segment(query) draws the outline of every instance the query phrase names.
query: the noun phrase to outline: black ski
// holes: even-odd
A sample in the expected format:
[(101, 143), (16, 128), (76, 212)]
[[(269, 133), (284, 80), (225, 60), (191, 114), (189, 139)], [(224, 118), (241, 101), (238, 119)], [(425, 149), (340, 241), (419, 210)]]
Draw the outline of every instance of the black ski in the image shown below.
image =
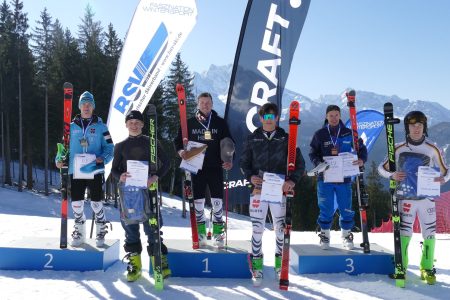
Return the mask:
[(60, 170), (61, 180), (61, 219), (60, 242), (60, 248), (67, 248), (67, 235), (68, 203), (68, 199), (69, 191), (68, 193), (69, 179), (68, 169), (69, 157), (70, 131), (70, 126), (72, 114), (73, 84), (65, 82), (63, 86), (64, 98), (64, 104), (63, 119), (64, 123), (63, 128), (63, 134), (62, 143), (57, 143), (57, 160), (63, 162), (63, 165)]
[[(158, 193), (158, 182), (156, 181), (151, 185), (149, 189), (152, 206), (152, 214), (149, 220), (149, 222), (151, 229), (150, 241), (151, 255), (151, 259), (153, 270), (153, 274), (155, 282), (155, 290), (162, 290), (164, 286), (164, 281), (162, 271), (161, 235), (160, 234), (160, 209)], [(150, 155), (149, 166), (151, 175), (155, 175), (158, 169), (157, 142), (157, 115), (156, 108), (153, 104), (149, 104), (148, 107), (149, 129)]]
[[(392, 212), (393, 229), (394, 237), (394, 262), (395, 272), (393, 276), (396, 281), (396, 287), (405, 287), (405, 270), (402, 263), (401, 241), (400, 236), (400, 217), (398, 203), (395, 193), (396, 189), (396, 181), (390, 177), (390, 188)], [(388, 153), (389, 172), (396, 172), (395, 151), (394, 125), (400, 122), (399, 118), (394, 118), (392, 103), (384, 103), (384, 120), (385, 124)]]
[[(365, 185), (363, 176), (364, 172), (364, 166), (359, 167), (360, 172), (357, 177), (356, 184), (356, 190), (358, 201), (359, 210), (360, 212), (361, 228), (363, 239), (361, 246), (363, 249), (364, 253), (370, 253), (370, 245), (368, 236), (367, 213), (367, 209), (369, 205), (369, 198), (367, 193), (365, 189)], [(359, 143), (358, 129), (357, 124), (355, 103), (356, 99), (356, 94), (354, 90), (351, 90), (346, 93), (347, 101), (347, 105), (349, 108), (350, 120), (352, 132), (353, 140), (353, 146), (354, 150), (358, 153), (360, 148)]]

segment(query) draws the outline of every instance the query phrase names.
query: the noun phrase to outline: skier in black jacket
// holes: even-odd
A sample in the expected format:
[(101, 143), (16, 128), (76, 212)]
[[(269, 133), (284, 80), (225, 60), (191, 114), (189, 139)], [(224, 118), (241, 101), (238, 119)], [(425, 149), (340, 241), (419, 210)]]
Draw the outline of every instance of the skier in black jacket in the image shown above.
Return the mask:
[[(220, 152), (220, 143), (223, 138), (231, 138), (228, 126), (225, 120), (219, 116), (212, 108), (213, 104), (212, 96), (208, 93), (201, 93), (197, 99), (197, 110), (194, 117), (187, 120), (188, 134), (188, 140), (208, 145), (207, 146), (202, 167), (197, 174), (192, 174), (193, 191), (200, 246), (205, 246), (207, 242), (206, 231), (206, 220), (204, 212), (206, 186), (208, 185), (211, 194), (211, 198), (213, 213), (213, 233), (214, 245), (221, 249), (224, 245), (224, 225), (222, 217), (223, 213), (223, 169), (228, 170), (232, 169), (232, 162), (222, 162)], [(186, 159), (186, 153), (183, 147), (182, 135), (180, 127), (175, 143), (175, 147), (181, 158)]]
[[(272, 103), (266, 103), (260, 108), (259, 112), (260, 120), (263, 126), (259, 127), (251, 134), (247, 138), (241, 158), (240, 163), (241, 170), (247, 180), (251, 181), (253, 188), (250, 197), (250, 204), (249, 211), (253, 226), (252, 241), (252, 264), (253, 282), (257, 286), (261, 283), (262, 279), (263, 260), (262, 245), (262, 237), (267, 213), (269, 206), (271, 213), (276, 236), (275, 259), (275, 270), (278, 280), (281, 269), (281, 257), (284, 233), (284, 229), (283, 225), (286, 212), (285, 197), (281, 197), (279, 201), (271, 201), (261, 200), (261, 190), (263, 183), (263, 177), (265, 172), (279, 175), (284, 179), (286, 174), (287, 166), (288, 144), (288, 135), (285, 130), (277, 126), (279, 116), (278, 107)], [(299, 148), (297, 148), (296, 155), (296, 163), (295, 170), (291, 175), (288, 180), (284, 181), (282, 188), (284, 193), (294, 189), (295, 185), (303, 175), (305, 170), (305, 161)]]
[[(141, 261), (142, 244), (140, 238), (140, 223), (143, 223), (144, 231), (148, 238), (149, 245), (147, 248), (149, 256), (151, 253), (151, 228), (149, 222), (149, 214), (144, 212), (147, 207), (145, 204), (150, 202), (148, 188), (126, 187), (125, 182), (132, 176), (127, 170), (127, 161), (131, 160), (134, 161), (150, 162), (150, 142), (149, 137), (142, 134), (142, 129), (144, 125), (144, 119), (142, 114), (138, 110), (133, 110), (127, 114), (125, 121), (129, 134), (126, 139), (116, 145), (114, 152), (114, 156), (111, 173), (119, 182), (121, 198), (121, 222), (122, 226), (125, 231), (125, 243), (124, 248), (127, 253), (128, 263), (127, 281), (136, 281), (141, 275), (142, 266)], [(149, 168), (147, 183), (148, 187), (153, 183), (166, 174), (170, 166), (170, 162), (166, 154), (158, 142), (157, 148), (159, 170), (154, 175)], [(143, 217), (139, 220), (129, 220), (125, 218), (127, 209), (125, 209), (126, 203), (135, 203), (140, 200), (142, 204), (141, 208)], [(164, 277), (168, 277), (171, 273), (168, 266), (167, 255), (168, 251), (163, 242), (161, 245), (163, 274)], [(137, 210), (133, 205), (133, 213), (137, 214)], [(160, 221), (162, 227), (162, 217)]]

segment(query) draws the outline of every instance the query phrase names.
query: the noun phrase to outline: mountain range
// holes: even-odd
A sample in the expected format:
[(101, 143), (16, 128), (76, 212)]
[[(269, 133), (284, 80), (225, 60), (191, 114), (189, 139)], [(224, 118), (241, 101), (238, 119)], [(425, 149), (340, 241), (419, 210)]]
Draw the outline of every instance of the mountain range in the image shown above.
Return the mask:
[[(448, 164), (450, 161), (450, 140), (449, 136), (450, 128), (449, 116), (450, 110), (438, 103), (431, 101), (403, 99), (395, 95), (389, 96), (377, 94), (375, 92), (356, 90), (356, 107), (358, 111), (372, 109), (382, 112), (384, 103), (389, 102), (393, 103), (395, 116), (401, 119), (410, 111), (417, 110), (424, 112), (428, 120), (429, 136), (443, 151)], [(326, 107), (331, 104), (338, 105), (341, 109), (341, 118), (345, 122), (349, 116), (346, 101), (339, 94), (331, 95), (322, 95), (317, 99), (312, 99), (296, 91), (285, 89), (282, 98), (282, 112), (280, 118), (280, 126), (286, 128), (287, 123), (285, 114), (291, 100), (296, 99), (301, 102), (301, 126), (299, 138), (299, 145), (307, 163), (307, 168), (312, 167), (306, 155), (309, 151), (309, 144), (315, 131), (321, 127), (325, 118)], [(208, 70), (200, 73), (194, 72), (194, 90), (196, 94), (207, 91), (213, 96), (214, 108), (222, 117), (225, 109), (232, 69), (232, 64), (224, 66), (211, 65)], [(369, 156), (369, 161), (365, 166), (370, 166), (372, 160), (378, 164), (386, 155), (386, 143), (384, 130), (380, 135)], [(404, 140), (405, 136), (403, 122), (395, 127), (396, 142)], [(443, 190), (450, 190), (450, 183), (447, 183)]]
[[(357, 101), (356, 105), (358, 110), (372, 109), (381, 111), (385, 102), (393, 102), (395, 115), (401, 118), (408, 112), (414, 110), (419, 110), (423, 112), (427, 115), (430, 127), (442, 122), (447, 122), (450, 110), (444, 107), (439, 103), (431, 101), (402, 99), (396, 95), (388, 96), (378, 94), (373, 92), (356, 90)], [(206, 91), (210, 92), (214, 99), (214, 109), (222, 116), (225, 108), (232, 68), (232, 64), (223, 66), (211, 65), (209, 69), (201, 73), (194, 72), (194, 83), (195, 91), (199, 93)], [(317, 99), (312, 99), (296, 91), (285, 89), (283, 95), (283, 108), (288, 108), (290, 100), (297, 99), (301, 102), (302, 119), (308, 120), (311, 116), (324, 115), (326, 105), (333, 104), (340, 106), (343, 112), (343, 119), (345, 119), (346, 103), (339, 94), (331, 95), (322, 95)]]

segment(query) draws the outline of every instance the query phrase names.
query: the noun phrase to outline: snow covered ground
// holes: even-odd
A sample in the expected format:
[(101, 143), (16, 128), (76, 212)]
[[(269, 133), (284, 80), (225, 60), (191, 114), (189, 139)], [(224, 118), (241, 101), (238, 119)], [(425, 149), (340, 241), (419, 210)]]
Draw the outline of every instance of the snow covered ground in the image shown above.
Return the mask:
[[(414, 235), (410, 248), (410, 266), (408, 272), (407, 287), (404, 289), (396, 288), (393, 281), (384, 275), (365, 274), (356, 276), (344, 274), (319, 274), (299, 276), (291, 269), (289, 291), (280, 291), (273, 275), (274, 232), (267, 228), (263, 240), (263, 247), (265, 255), (265, 277), (261, 288), (253, 287), (251, 280), (228, 279), (171, 278), (165, 281), (166, 285), (164, 291), (156, 292), (153, 287), (153, 280), (148, 274), (148, 257), (143, 254), (144, 277), (133, 283), (127, 283), (125, 276), (126, 265), (119, 261), (106, 271), (79, 272), (59, 271), (0, 271), (0, 299), (172, 299), (234, 299), (238, 297), (242, 299), (408, 299), (449, 299), (450, 291), (450, 260), (447, 255), (450, 248), (450, 235), (437, 235), (436, 254), (437, 283), (434, 287), (426, 285), (419, 279), (420, 235)], [(58, 237), (60, 225), (60, 201), (58, 193), (47, 197), (27, 191), (20, 193), (12, 189), (0, 188), (0, 246), (6, 246), (10, 242), (24, 236), (47, 237)], [(181, 200), (163, 196), (164, 239), (175, 239), (181, 236), (190, 237), (189, 220), (181, 218)], [(249, 240), (251, 235), (251, 224), (249, 218), (229, 213), (229, 239)], [(123, 245), (123, 231), (119, 222), (118, 210), (111, 206), (107, 206), (107, 215), (113, 224), (113, 230), (107, 237), (120, 239)], [(319, 242), (315, 232), (292, 232), (292, 244), (311, 244)], [(369, 234), (369, 240), (393, 251), (393, 241), (392, 234)], [(332, 232), (332, 243), (339, 241), (339, 232)], [(355, 234), (355, 244), (361, 243), (361, 234)], [(125, 255), (121, 246), (121, 258)], [(70, 219), (69, 228), (74, 223)]]

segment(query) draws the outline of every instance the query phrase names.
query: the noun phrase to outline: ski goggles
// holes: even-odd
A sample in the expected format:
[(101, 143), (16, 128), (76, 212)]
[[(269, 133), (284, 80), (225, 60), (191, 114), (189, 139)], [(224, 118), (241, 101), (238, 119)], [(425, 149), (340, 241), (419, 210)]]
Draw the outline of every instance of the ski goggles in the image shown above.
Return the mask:
[(263, 116), (263, 120), (275, 120), (275, 116), (276, 118), (275, 114), (264, 114)]
[(413, 124), (420, 123), (425, 124), (427, 122), (427, 118), (424, 116), (411, 116), (406, 119), (406, 123), (409, 124)]

